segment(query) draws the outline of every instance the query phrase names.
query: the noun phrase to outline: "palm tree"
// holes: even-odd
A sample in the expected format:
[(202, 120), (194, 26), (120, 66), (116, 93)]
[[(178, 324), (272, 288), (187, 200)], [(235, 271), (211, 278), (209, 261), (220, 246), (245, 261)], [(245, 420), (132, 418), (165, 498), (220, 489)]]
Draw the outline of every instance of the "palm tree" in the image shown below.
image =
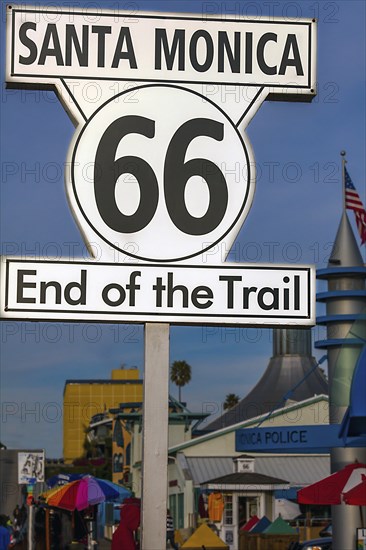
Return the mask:
[(240, 399), (241, 398), (237, 395), (233, 393), (230, 393), (226, 395), (226, 397), (225, 401), (223, 405), (224, 410), (230, 409), (236, 405), (237, 405)]
[(171, 366), (170, 375), (170, 379), (173, 383), (177, 385), (179, 389), (179, 402), (181, 402), (181, 388), (190, 382), (191, 378), (191, 367), (186, 361), (182, 360), (178, 360), (173, 362)]

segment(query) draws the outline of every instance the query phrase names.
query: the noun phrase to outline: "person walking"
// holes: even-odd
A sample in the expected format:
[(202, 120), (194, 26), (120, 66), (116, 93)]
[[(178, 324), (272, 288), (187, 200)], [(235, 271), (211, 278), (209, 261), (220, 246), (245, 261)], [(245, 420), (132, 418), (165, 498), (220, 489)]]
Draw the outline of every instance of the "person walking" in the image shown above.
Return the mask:
[(10, 534), (9, 530), (6, 526), (6, 519), (3, 515), (0, 518), (0, 550), (7, 550), (9, 546), (10, 542)]
[(175, 542), (174, 528), (174, 524), (173, 519), (170, 513), (169, 508), (167, 511), (166, 530), (167, 528), (166, 535), (167, 544), (169, 542), (170, 546), (175, 550), (178, 550), (178, 546)]
[(139, 546), (135, 539), (135, 535), (140, 524), (141, 506), (140, 499), (131, 497), (124, 499), (121, 509), (120, 516), (120, 524), (113, 534), (112, 541), (111, 550), (136, 550)]

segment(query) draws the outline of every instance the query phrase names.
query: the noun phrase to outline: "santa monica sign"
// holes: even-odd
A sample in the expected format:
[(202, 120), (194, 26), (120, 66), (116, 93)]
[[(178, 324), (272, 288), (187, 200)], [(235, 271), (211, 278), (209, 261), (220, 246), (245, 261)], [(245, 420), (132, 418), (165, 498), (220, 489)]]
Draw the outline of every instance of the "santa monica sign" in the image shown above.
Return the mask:
[(93, 79), (161, 82), (210, 83), (269, 86), (310, 90), (313, 84), (314, 70), (314, 22), (309, 20), (295, 21), (273, 19), (267, 20), (203, 18), (198, 15), (163, 14), (153, 13), (101, 12), (22, 7), (9, 7), (9, 19), (11, 46), (9, 59), (12, 78), (37, 77), (42, 79), (71, 77)]
[[(7, 83), (53, 86), (77, 128), (70, 146), (65, 178), (68, 201), (91, 255), (91, 261), (36, 262), (28, 259), (2, 258), (1, 310), (3, 318), (66, 319), (120, 322), (159, 321), (177, 323), (260, 324), (265, 325), (288, 324), (314, 324), (314, 269), (309, 266), (239, 265), (217, 260), (214, 251), (220, 242), (229, 251), (250, 209), (255, 191), (255, 162), (245, 128), (265, 99), (310, 100), (315, 96), (316, 33), (314, 20), (232, 19), (194, 15), (125, 12), (7, 6)], [(207, 92), (228, 86), (241, 90), (241, 100)], [(97, 260), (93, 255), (94, 244), (103, 252)], [(90, 88), (97, 94), (90, 98)]]

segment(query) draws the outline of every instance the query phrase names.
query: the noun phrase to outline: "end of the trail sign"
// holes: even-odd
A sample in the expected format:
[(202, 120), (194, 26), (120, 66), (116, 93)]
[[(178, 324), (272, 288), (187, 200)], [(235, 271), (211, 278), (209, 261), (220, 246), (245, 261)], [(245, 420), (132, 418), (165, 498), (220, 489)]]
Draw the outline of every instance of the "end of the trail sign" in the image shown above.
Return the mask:
[(315, 20), (264, 19), (205, 17), (195, 14), (188, 15), (178, 14), (138, 13), (68, 9), (21, 6), (8, 6), (8, 58), (7, 81), (50, 81), (62, 78), (74, 78), (155, 82), (219, 84), (272, 87), (275, 96), (293, 93), (315, 96), (315, 59), (316, 43)]
[(179, 264), (175, 265), (147, 264), (110, 264), (81, 262), (24, 260), (13, 258), (3, 258), (1, 273), (1, 311), (3, 318), (49, 320), (62, 319), (72, 321), (138, 322), (153, 321), (168, 322), (172, 324), (216, 324), (277, 326), (286, 323), (303, 326), (315, 323), (312, 298), (315, 281), (314, 270), (299, 266), (242, 266), (231, 264), (203, 267)]

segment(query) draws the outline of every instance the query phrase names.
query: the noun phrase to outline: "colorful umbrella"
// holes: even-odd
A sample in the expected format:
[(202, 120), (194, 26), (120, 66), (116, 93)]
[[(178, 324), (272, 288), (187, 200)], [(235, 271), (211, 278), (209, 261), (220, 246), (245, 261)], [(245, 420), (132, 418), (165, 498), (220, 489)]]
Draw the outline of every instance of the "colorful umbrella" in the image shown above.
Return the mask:
[(366, 506), (366, 475), (362, 475), (362, 481), (351, 489), (343, 494), (343, 499), (346, 504), (353, 505)]
[(334, 505), (341, 504), (342, 500), (342, 494), (348, 492), (362, 481), (362, 475), (366, 475), (366, 464), (354, 463), (346, 466), (339, 471), (321, 480), (298, 491), (297, 496), (298, 503), (305, 504)]
[(47, 492), (43, 495), (47, 504), (50, 506), (57, 507), (71, 511), (85, 509), (91, 506), (107, 500), (114, 500), (129, 496), (129, 491), (109, 481), (96, 478), (88, 475), (78, 480), (73, 481), (67, 484)]

